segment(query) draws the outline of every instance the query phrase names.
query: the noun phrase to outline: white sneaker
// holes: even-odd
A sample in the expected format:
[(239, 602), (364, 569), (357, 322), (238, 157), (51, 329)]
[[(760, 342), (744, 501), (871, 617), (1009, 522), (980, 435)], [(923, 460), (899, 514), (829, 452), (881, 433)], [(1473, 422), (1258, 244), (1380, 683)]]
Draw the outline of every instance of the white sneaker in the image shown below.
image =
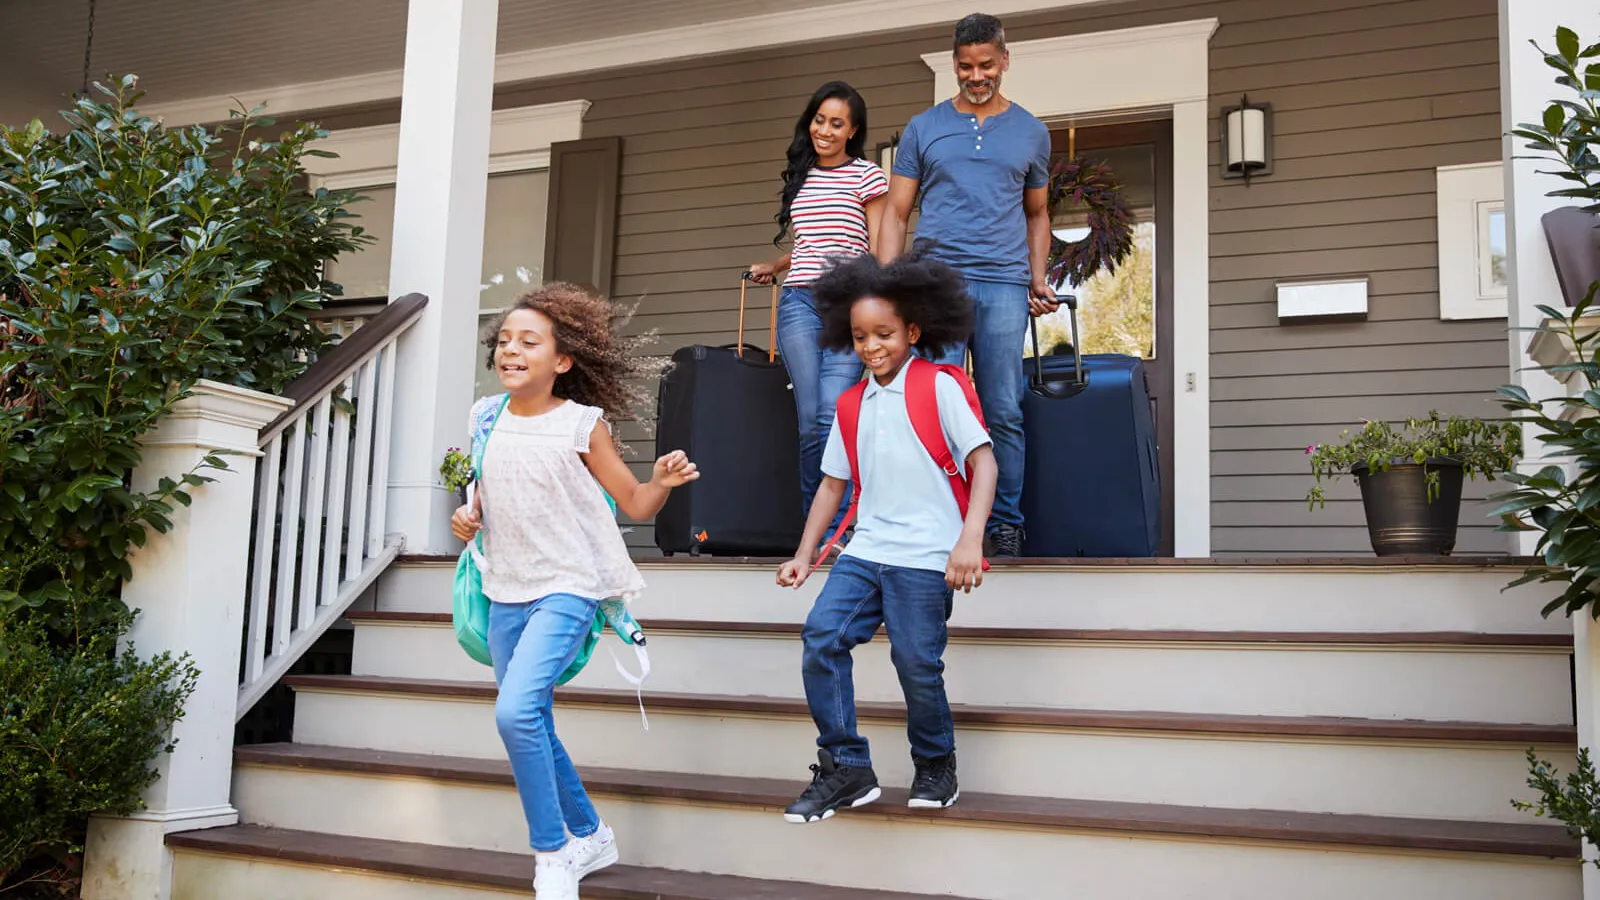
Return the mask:
[(533, 885), (536, 900), (579, 900), (578, 885), (579, 877), (573, 863), (571, 852), (572, 846), (570, 842), (568, 846), (558, 851), (536, 853), (536, 867)]
[(592, 835), (572, 839), (566, 848), (577, 876), (580, 880), (589, 874), (615, 864), (619, 858), (618, 848), (611, 828), (602, 823)]

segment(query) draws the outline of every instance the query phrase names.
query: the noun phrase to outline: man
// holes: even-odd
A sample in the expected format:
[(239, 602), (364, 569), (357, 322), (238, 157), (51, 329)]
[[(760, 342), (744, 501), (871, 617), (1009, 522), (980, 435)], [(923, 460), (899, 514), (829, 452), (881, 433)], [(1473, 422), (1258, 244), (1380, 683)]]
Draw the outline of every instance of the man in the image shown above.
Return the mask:
[[(1010, 64), (1001, 22), (991, 15), (973, 14), (955, 26), (953, 57), (958, 94), (911, 119), (897, 149), (880, 234), (878, 257), (886, 263), (904, 252), (908, 219), (920, 189), (922, 200), (916, 239), (932, 241), (931, 254), (963, 273), (976, 310), (975, 330), (970, 342), (975, 380), (998, 466), (998, 486), (987, 534), (994, 556), (1019, 557), (1024, 533), (1020, 504), (1025, 456), (1021, 402), (1025, 384), (1022, 350), (1029, 317), (1053, 312), (1058, 306), (1044, 273), (1051, 239), (1047, 196), (1051, 137), (1045, 124), (1000, 93), (1001, 81)], [(934, 361), (962, 363), (967, 348), (956, 347)]]

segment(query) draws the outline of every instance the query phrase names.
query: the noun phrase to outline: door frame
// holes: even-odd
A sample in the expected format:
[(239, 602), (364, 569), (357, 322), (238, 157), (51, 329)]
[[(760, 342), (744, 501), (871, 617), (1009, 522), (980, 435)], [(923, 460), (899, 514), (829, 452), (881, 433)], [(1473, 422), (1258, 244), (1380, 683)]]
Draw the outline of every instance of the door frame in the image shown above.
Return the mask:
[[(1172, 505), (1173, 555), (1182, 558), (1208, 558), (1211, 552), (1209, 363), (1209, 41), (1219, 24), (1216, 17), (1159, 25), (1008, 43), (1012, 66), (1001, 88), (1006, 96), (1042, 120), (1089, 122), (1141, 113), (1169, 117), (1172, 123), (1171, 268), (1173, 299), (1171, 358), (1173, 377)], [(953, 97), (958, 92), (949, 49), (921, 56), (934, 75), (934, 104)]]

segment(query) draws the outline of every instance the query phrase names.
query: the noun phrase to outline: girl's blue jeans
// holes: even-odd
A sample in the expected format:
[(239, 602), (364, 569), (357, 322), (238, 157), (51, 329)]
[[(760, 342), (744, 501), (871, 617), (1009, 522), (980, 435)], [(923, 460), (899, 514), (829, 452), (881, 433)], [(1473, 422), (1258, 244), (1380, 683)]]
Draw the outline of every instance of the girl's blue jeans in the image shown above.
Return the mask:
[(597, 831), (601, 821), (570, 759), (555, 732), (553, 716), (553, 692), (559, 677), (576, 657), (593, 620), (598, 601), (568, 594), (554, 594), (526, 603), (491, 603), (487, 639), (499, 690), (495, 708), (496, 724), (507, 751), (529, 829), (531, 847), (537, 852), (557, 851), (567, 844), (569, 830), (573, 837), (585, 837)]
[[(809, 288), (801, 286), (782, 288), (777, 321), (777, 342), (792, 385), (799, 427), (800, 480), (804, 515), (808, 515), (822, 478), (821, 465), (824, 448), (832, 427), (838, 397), (862, 377), (862, 365), (853, 351), (824, 349), (819, 346), (822, 323)], [(848, 489), (832, 523), (835, 528), (848, 507), (850, 493)]]

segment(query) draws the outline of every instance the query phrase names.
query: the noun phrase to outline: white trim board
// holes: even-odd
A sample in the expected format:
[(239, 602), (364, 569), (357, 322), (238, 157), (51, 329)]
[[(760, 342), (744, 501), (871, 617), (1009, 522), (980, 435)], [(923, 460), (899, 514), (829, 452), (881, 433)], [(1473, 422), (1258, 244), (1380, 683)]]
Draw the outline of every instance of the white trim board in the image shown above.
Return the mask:
[(1439, 289), (1439, 317), (1444, 320), (1499, 319), (1508, 316), (1507, 288), (1485, 289), (1480, 268), (1488, 262), (1483, 258), (1489, 244), (1484, 221), (1490, 211), (1504, 211), (1504, 162), (1495, 160), (1489, 162), (1438, 167), (1436, 173), (1437, 217), (1437, 254)]
[[(942, 24), (950, 26), (972, 11), (969, 0), (850, 0), (840, 3), (802, 5), (785, 11), (500, 54), (496, 57), (495, 84), (505, 84), (608, 70), (681, 59), (897, 31)], [(262, 102), (275, 118), (299, 111), (327, 109), (399, 99), (402, 92), (403, 70), (397, 69), (306, 83), (242, 87), (213, 95), (141, 105), (142, 113), (174, 125), (223, 121), (245, 100), (250, 107)], [(984, 5), (984, 12), (1000, 16), (1092, 5), (1104, 0), (993, 0)], [(1130, 69), (1124, 56), (1117, 71), (1120, 80)], [(1099, 87), (1114, 80), (1099, 76), (1087, 83)]]
[[(1042, 119), (1059, 121), (1150, 110), (1170, 111), (1173, 123), (1173, 235), (1173, 330), (1172, 367), (1174, 382), (1174, 551), (1179, 558), (1205, 558), (1211, 554), (1209, 355), (1209, 158), (1208, 69), (1209, 41), (1219, 24), (1216, 18), (1010, 43), (1011, 68), (1003, 83), (1004, 94)], [(934, 103), (955, 96), (956, 84), (950, 52), (935, 52), (922, 57), (935, 76)]]
[[(591, 105), (586, 99), (566, 102), (499, 110), (492, 114), (488, 174), (549, 168), (551, 144), (581, 138), (583, 117)], [(395, 184), (397, 170), (400, 124), (393, 124), (341, 130), (314, 144), (315, 149), (337, 152), (338, 158), (309, 157), (304, 161), (315, 186), (337, 189), (369, 187)]]

